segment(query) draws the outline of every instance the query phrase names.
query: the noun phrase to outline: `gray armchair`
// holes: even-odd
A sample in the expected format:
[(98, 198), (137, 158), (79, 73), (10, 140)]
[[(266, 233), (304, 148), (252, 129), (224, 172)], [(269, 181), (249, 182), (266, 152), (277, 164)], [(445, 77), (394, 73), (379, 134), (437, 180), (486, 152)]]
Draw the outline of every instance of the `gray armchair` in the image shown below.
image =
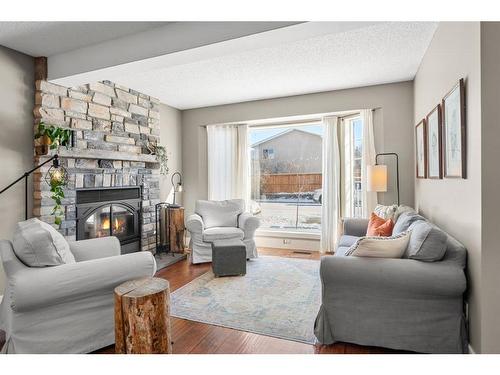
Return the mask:
[(114, 343), (114, 288), (123, 282), (140, 277), (153, 276), (156, 271), (156, 264), (151, 252), (139, 252), (120, 256), (120, 243), (115, 236), (68, 243), (77, 263), (46, 267), (28, 267), (17, 258), (9, 241), (0, 241), (0, 254), (7, 279), (7, 285), (0, 308), (0, 328), (6, 332), (6, 342), (2, 349), (2, 353), (88, 353)]
[(254, 238), (255, 232), (260, 224), (259, 219), (245, 211), (245, 201), (241, 199), (234, 199), (223, 201), (212, 201), (200, 200), (196, 202), (195, 209), (195, 214), (188, 216), (186, 223), (186, 227), (190, 234), (190, 247), (192, 251), (191, 262), (195, 263), (212, 262), (211, 243), (216, 240), (233, 239), (241, 239), (246, 246), (247, 258), (255, 258), (258, 256)]

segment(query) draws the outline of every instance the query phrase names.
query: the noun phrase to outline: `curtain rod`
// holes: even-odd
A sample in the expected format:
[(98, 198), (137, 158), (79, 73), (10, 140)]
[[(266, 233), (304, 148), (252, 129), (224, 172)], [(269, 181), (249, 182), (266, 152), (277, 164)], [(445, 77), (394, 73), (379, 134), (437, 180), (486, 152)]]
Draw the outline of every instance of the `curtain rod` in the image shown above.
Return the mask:
[[(316, 123), (321, 122), (323, 117), (333, 115), (335, 115), (335, 111), (331, 113), (322, 114), (321, 117), (313, 118), (307, 118), (303, 120), (274, 122), (271, 121), (268, 123), (249, 125), (251, 127), (264, 127), (276, 125), (277, 126), (282, 126), (298, 124), (312, 124)], [(238, 122), (216, 123), (218, 124), (201, 125), (199, 126), (205, 128), (210, 125), (244, 125), (248, 122), (243, 121), (236, 121)], [(343, 117), (350, 116), (358, 111), (352, 111), (352, 113), (347, 113), (344, 115), (338, 117)], [(376, 107), (371, 109), (373, 113), (374, 111), (382, 109), (382, 107)], [(344, 112), (350, 112), (348, 111), (341, 111)], [(289, 117), (295, 117), (294, 115)], [(253, 121), (248, 121), (249, 122)]]

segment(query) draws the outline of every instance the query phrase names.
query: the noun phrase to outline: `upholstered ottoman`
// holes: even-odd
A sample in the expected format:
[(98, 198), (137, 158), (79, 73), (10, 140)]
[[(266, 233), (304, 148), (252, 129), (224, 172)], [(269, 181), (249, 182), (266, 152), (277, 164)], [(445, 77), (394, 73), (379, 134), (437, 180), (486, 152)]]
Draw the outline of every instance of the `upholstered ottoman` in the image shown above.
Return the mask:
[(212, 242), (212, 268), (216, 277), (225, 276), (229, 276), (246, 275), (246, 248), (244, 243), (240, 240), (236, 239), (230, 240), (219, 240)]

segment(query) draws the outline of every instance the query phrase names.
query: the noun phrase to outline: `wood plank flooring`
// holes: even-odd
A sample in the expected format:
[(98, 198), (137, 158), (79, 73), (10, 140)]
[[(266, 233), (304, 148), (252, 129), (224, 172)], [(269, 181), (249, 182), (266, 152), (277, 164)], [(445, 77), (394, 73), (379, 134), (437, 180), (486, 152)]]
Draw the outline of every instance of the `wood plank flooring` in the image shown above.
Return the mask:
[[(186, 354), (190, 353), (203, 354), (215, 353), (220, 354), (368, 354), (399, 353), (389, 349), (362, 346), (345, 343), (338, 343), (331, 345), (313, 345), (295, 342), (217, 326), (176, 318), (172, 318), (173, 352), (177, 354)], [(167, 279), (170, 283), (171, 292), (175, 290), (208, 271), (211, 267), (210, 263), (206, 264), (191, 265), (188, 260), (184, 260), (159, 271), (156, 276)], [(320, 259), (319, 253), (300, 253), (289, 250), (261, 248), (258, 254), (309, 259)], [(114, 353), (114, 345), (97, 351), (98, 354), (109, 354)], [(3, 332), (0, 331), (0, 348), (3, 344), (4, 340)]]

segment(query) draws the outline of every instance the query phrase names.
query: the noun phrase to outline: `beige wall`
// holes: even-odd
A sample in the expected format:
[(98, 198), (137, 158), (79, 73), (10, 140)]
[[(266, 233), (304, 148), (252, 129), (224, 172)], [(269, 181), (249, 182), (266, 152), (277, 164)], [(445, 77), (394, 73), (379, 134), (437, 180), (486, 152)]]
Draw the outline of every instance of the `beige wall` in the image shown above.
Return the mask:
[[(0, 138), (0, 159), (1, 163), (0, 188), (4, 187), (28, 170), (33, 167), (33, 117), (32, 112), (34, 104), (34, 77), (33, 58), (28, 56), (0, 46), (0, 130), (2, 134)], [(0, 239), (11, 239), (17, 222), (24, 219), (24, 182), (20, 183), (0, 196), (0, 210), (1, 214)], [(0, 264), (0, 296), (4, 289), (4, 275)], [(31, 192), (29, 196), (31, 201)]]
[[(167, 152), (169, 173), (165, 176), (160, 176), (160, 199), (171, 203), (173, 198), (173, 191), (171, 181), (171, 175), (177, 171), (182, 172), (182, 167), (181, 152), (182, 148), (181, 129), (181, 112), (177, 109), (164, 104), (160, 104), (160, 141), (161, 145), (165, 146)], [(182, 193), (180, 194), (176, 194), (176, 202), (180, 203), (182, 199)]]
[[(399, 153), (401, 173), (401, 199), (404, 204), (413, 205), (414, 200), (413, 161), (412, 151), (413, 137), (413, 82), (402, 82), (398, 83), (351, 89), (265, 100), (188, 110), (182, 112), (182, 157), (186, 191), (184, 195), (184, 204), (188, 213), (192, 213), (195, 200), (207, 198), (207, 160), (206, 129), (201, 125), (230, 122), (242, 122), (252, 120), (301, 115), (379, 107), (383, 109), (375, 111), (374, 122), (377, 152), (392, 151)], [(391, 200), (396, 198), (394, 194), (383, 197)]]
[(414, 81), (414, 107), (415, 111), (414, 124), (421, 120), (461, 78), (465, 79), (466, 86), (467, 124), (467, 161), (468, 175), (467, 179), (453, 179), (431, 180), (415, 179), (415, 207), (428, 218), (461, 241), (468, 249), (470, 337), (472, 347), (477, 352), (481, 351), (481, 273), (481, 86), (480, 63), (480, 24), (476, 22), (470, 23), (441, 23), (438, 28), (421, 64)]
[(481, 342), (481, 353), (500, 353), (500, 259), (498, 235), (500, 228), (499, 214), (500, 210), (500, 172), (498, 165), (500, 158), (500, 128), (499, 124), (500, 114), (499, 98), (500, 76), (500, 23), (481, 22), (481, 89), (482, 125), (481, 148), (482, 171), (481, 180), (482, 202), (482, 248), (481, 259), (482, 263), (481, 296), (481, 325), (482, 329)]

